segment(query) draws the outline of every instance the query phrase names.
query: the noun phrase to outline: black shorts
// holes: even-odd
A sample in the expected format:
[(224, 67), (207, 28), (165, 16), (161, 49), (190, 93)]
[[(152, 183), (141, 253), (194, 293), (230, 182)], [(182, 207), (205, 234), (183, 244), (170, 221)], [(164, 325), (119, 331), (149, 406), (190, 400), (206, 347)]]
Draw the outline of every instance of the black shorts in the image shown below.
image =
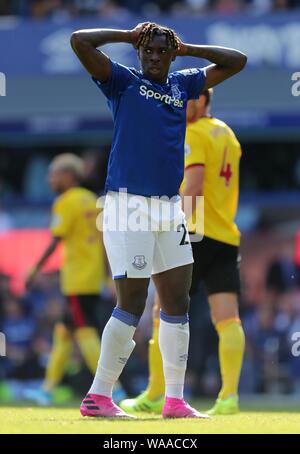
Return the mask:
[(219, 293), (240, 293), (240, 261), (239, 248), (219, 241), (204, 237), (202, 241), (198, 242), (192, 242), (193, 255), (194, 259), (192, 282), (190, 293), (192, 296), (197, 290), (200, 282), (203, 281), (208, 295)]
[(98, 328), (99, 316), (99, 310), (100, 298), (99, 294), (91, 294), (87, 295), (70, 295), (66, 296), (67, 302), (67, 306), (65, 314), (62, 321), (70, 329), (76, 329), (84, 327), (93, 327)]

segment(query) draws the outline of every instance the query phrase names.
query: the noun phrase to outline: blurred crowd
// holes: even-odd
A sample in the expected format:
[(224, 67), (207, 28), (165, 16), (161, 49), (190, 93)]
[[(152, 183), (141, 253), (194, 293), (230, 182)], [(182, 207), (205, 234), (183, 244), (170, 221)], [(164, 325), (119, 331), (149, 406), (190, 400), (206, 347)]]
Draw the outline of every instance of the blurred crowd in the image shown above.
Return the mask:
[[(294, 259), (294, 240), (284, 241), (274, 252), (274, 237), (271, 242), (267, 235), (253, 234), (251, 239), (245, 236), (242, 249), (243, 259), (242, 274), (243, 290), (241, 298), (241, 316), (246, 335), (246, 350), (240, 385), (240, 394), (262, 393), (285, 394), (300, 394), (300, 358), (292, 354), (294, 332), (300, 334), (300, 268)], [(54, 325), (62, 316), (66, 304), (59, 291), (58, 272), (40, 276), (33, 288), (20, 296), (15, 294), (11, 287), (9, 276), (0, 275), (0, 331), (6, 334), (6, 357), (0, 359), (0, 400), (23, 399), (27, 388), (33, 384), (39, 385), (43, 377), (51, 346)], [(217, 393), (220, 383), (217, 349), (218, 345), (216, 333), (210, 321), (209, 309), (204, 291), (200, 286), (198, 294), (191, 301), (190, 314), (191, 339), (187, 378), (187, 390), (193, 397), (213, 396)], [(151, 308), (154, 293), (152, 288), (146, 310), (135, 336), (137, 346), (121, 379), (124, 389), (128, 395), (135, 395), (145, 387), (147, 382), (147, 361), (148, 341), (151, 336)], [(92, 377), (84, 365), (78, 349), (74, 348), (72, 361), (67, 365), (67, 373), (61, 387), (68, 390), (67, 395), (72, 397), (82, 395), (91, 382)], [(103, 294), (99, 306), (99, 315), (98, 326), (101, 334), (115, 304), (114, 298), (108, 292)], [(251, 256), (254, 250), (260, 251), (259, 257)], [(261, 243), (265, 243), (265, 252), (261, 247)]]
[[(26, 391), (35, 386), (39, 386), (44, 376), (46, 364), (51, 350), (53, 330), (55, 325), (63, 316), (65, 309), (65, 301), (59, 290), (59, 272), (40, 274), (33, 288), (21, 294), (16, 294), (12, 286), (10, 276), (0, 273), (0, 332), (5, 333), (6, 343), (6, 356), (0, 358), (0, 402), (4, 400), (23, 400), (26, 396)], [(78, 350), (74, 349), (72, 360), (66, 367), (67, 372), (63, 385), (69, 389), (68, 395), (81, 394), (91, 379), (90, 373), (84, 367)], [(115, 303), (108, 297), (104, 297), (99, 308), (99, 318), (97, 322), (101, 333)]]
[(0, 7), (0, 15), (17, 15), (33, 17), (37, 19), (49, 18), (72, 17), (89, 14), (110, 17), (115, 16), (119, 18), (123, 16), (127, 16), (131, 14), (202, 14), (214, 12), (221, 14), (230, 14), (247, 12), (255, 14), (262, 14), (274, 11), (283, 11), (295, 8), (300, 8), (300, 0), (1, 0)]
[[(0, 148), (0, 231), (11, 227), (13, 222), (4, 211), (4, 205), (8, 208), (16, 204), (45, 204), (47, 209), (53, 197), (47, 182), (48, 167), (51, 160), (56, 154), (64, 152), (72, 152), (79, 153), (84, 160), (85, 168), (85, 181), (88, 188), (99, 194), (103, 191), (110, 148), (110, 143), (96, 148), (76, 146), (52, 147), (43, 148), (35, 147), (24, 149), (4, 147)], [(241, 175), (240, 188), (241, 192), (250, 192), (254, 193), (257, 201), (257, 192), (272, 191), (282, 191), (286, 192), (299, 191), (300, 187), (300, 159), (298, 143), (273, 143), (267, 145), (263, 142), (259, 143), (243, 143), (244, 154), (241, 164)], [(22, 226), (27, 227), (26, 219), (22, 219)], [(16, 161), (20, 164), (17, 168), (13, 165)], [(265, 160), (260, 160), (263, 152)], [(270, 172), (270, 161), (272, 165), (272, 172)], [(289, 153), (284, 153), (288, 146)], [(39, 223), (41, 227), (46, 226)]]
[[(261, 210), (260, 222), (242, 236), (242, 265), (241, 269), (243, 288), (241, 299), (241, 315), (247, 339), (245, 356), (240, 385), (240, 393), (300, 393), (300, 356), (292, 356), (293, 333), (300, 333), (300, 236), (299, 232), (299, 253), (295, 255), (294, 221), (299, 226), (298, 219), (288, 211), (285, 225), (281, 218), (281, 230), (275, 228), (276, 215), (284, 212), (283, 205), (268, 210)], [(17, 294), (11, 278), (0, 271), (0, 331), (6, 334), (6, 357), (0, 358), (0, 400), (23, 399), (27, 388), (33, 384), (38, 386), (43, 378), (52, 343), (52, 334), (55, 323), (61, 319), (65, 306), (65, 302), (59, 290), (58, 273), (41, 275), (30, 292)], [(18, 227), (47, 227), (49, 220), (49, 206), (52, 196), (45, 183), (49, 161), (56, 150), (51, 152), (22, 154), (11, 151), (0, 158), (0, 233)], [(199, 287), (199, 291), (191, 302), (190, 315), (191, 339), (187, 378), (187, 390), (194, 396), (216, 396), (220, 383), (217, 351), (218, 345), (217, 335), (211, 323), (207, 301), (203, 289)], [(136, 333), (136, 348), (122, 376), (122, 382), (127, 395), (136, 395), (146, 386), (148, 341), (151, 336), (151, 306), (153, 302), (153, 293), (152, 289), (145, 314)], [(83, 395), (92, 378), (82, 360), (78, 349), (74, 348), (73, 358), (68, 366), (62, 387), (67, 397)], [(87, 186), (99, 195), (103, 190), (108, 153), (87, 148), (82, 154), (85, 164)], [(103, 294), (99, 307), (98, 325), (100, 334), (116, 303), (109, 291)], [(12, 162), (17, 159), (19, 163), (20, 175), (15, 168), (13, 176), (8, 171), (14, 168)], [(18, 198), (15, 194), (23, 194), (23, 199)], [(14, 207), (7, 213), (7, 207)]]

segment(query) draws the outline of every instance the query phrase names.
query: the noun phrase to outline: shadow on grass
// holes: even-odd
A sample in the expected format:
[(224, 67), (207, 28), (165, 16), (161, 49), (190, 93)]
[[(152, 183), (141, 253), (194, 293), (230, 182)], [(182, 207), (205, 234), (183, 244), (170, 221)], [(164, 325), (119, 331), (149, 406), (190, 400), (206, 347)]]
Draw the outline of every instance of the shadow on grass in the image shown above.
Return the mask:
[[(279, 400), (275, 402), (271, 402), (270, 399), (258, 399), (254, 402), (243, 402), (243, 399), (241, 398), (240, 408), (241, 410), (239, 414), (248, 413), (300, 413), (300, 405), (299, 400), (296, 399), (292, 402), (288, 402), (283, 398), (282, 402)], [(81, 400), (47, 406), (39, 406), (27, 401), (13, 402), (0, 402), (0, 409), (14, 409), (23, 408), (35, 410), (38, 409), (42, 411), (61, 410), (79, 410)], [(214, 402), (210, 401), (195, 400), (190, 403), (202, 412), (204, 412), (211, 408)], [(142, 421), (150, 421), (161, 420), (160, 416), (154, 414), (148, 417), (142, 418), (147, 414), (143, 413), (132, 413), (135, 415)], [(84, 419), (93, 421), (98, 418)], [(112, 417), (110, 420), (114, 421)], [(119, 419), (115, 421), (121, 421)], [(137, 420), (133, 421), (137, 423)]]

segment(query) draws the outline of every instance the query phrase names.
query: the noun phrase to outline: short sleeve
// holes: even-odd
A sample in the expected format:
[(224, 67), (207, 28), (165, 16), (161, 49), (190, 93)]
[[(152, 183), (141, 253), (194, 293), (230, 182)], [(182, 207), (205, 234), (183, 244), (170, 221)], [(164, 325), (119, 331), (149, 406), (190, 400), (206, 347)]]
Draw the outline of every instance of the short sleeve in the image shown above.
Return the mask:
[(50, 229), (53, 236), (61, 238), (65, 237), (68, 233), (71, 227), (72, 223), (72, 219), (73, 213), (70, 206), (65, 204), (62, 200), (57, 200), (54, 204), (52, 210), (51, 222)]
[(197, 99), (200, 95), (204, 87), (206, 80), (206, 72), (205, 68), (191, 68), (183, 70), (177, 72), (177, 76), (179, 76), (182, 83), (187, 93), (187, 99)]
[(185, 168), (195, 165), (204, 165), (206, 162), (206, 155), (207, 143), (204, 137), (201, 137), (197, 132), (193, 130), (188, 127), (186, 132), (185, 147)]
[(132, 83), (133, 75), (129, 68), (117, 63), (110, 60), (111, 68), (111, 73), (108, 82), (102, 82), (92, 77), (92, 79), (103, 93), (108, 100), (116, 99), (128, 86)]

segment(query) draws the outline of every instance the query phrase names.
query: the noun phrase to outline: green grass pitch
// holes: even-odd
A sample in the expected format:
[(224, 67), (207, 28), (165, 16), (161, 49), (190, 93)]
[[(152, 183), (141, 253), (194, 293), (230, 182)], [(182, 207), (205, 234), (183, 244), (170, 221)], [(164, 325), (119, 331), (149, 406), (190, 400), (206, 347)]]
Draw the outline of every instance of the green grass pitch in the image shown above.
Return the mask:
[[(32, 406), (7, 406), (0, 406), (0, 434), (28, 434), (35, 433), (44, 434), (48, 433), (53, 434), (209, 434), (250, 433), (267, 434), (300, 433), (300, 405), (275, 403), (259, 401), (242, 405), (242, 410), (240, 414), (231, 416), (221, 416), (215, 417), (210, 420), (163, 420), (158, 416), (141, 414), (137, 414), (139, 419), (134, 421), (114, 421), (105, 419), (83, 418), (79, 415), (78, 404), (71, 407), (62, 407), (40, 408)], [(207, 402), (191, 402), (202, 411), (207, 408)]]

